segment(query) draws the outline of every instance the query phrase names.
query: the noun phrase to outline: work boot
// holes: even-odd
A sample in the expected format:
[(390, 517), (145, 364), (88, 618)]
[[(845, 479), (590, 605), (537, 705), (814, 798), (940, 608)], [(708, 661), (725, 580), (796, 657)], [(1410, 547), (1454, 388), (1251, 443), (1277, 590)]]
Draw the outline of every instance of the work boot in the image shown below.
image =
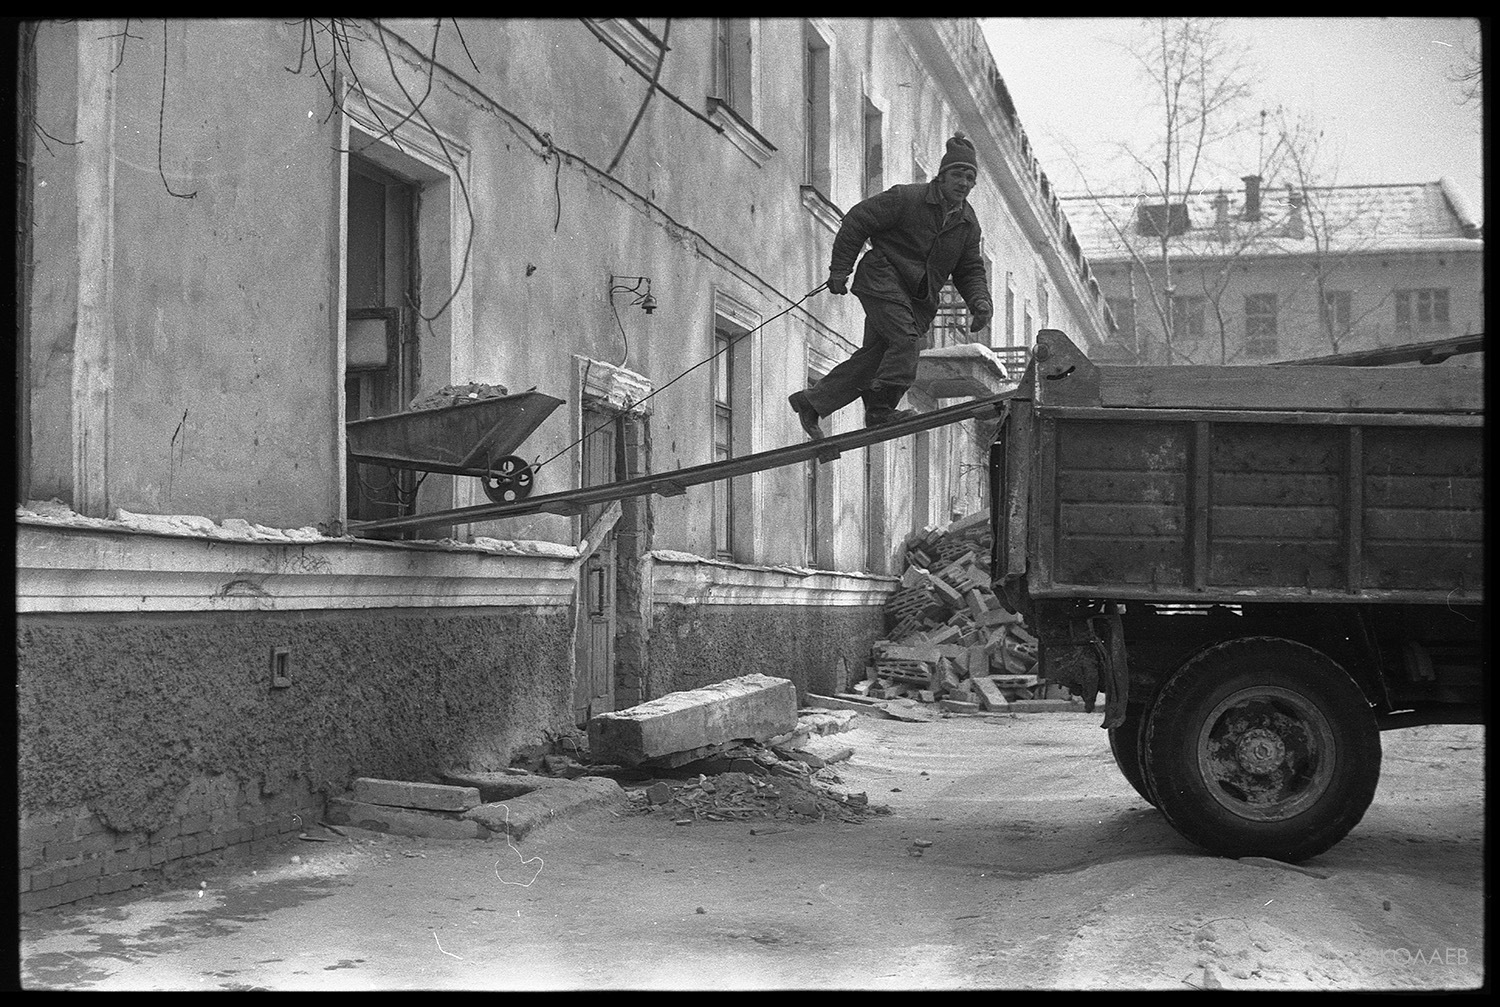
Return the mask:
[(869, 428), (883, 426), (918, 416), (917, 410), (896, 408), (904, 396), (906, 389), (881, 387), (872, 389), (862, 396), (866, 407), (865, 426)]
[(804, 391), (796, 391), (789, 396), (789, 403), (791, 407), (797, 414), (802, 427), (809, 437), (815, 440), (821, 440), (824, 435), (819, 423), (820, 415), (808, 400)]
[(919, 413), (914, 409), (896, 409), (888, 406), (870, 410), (866, 415), (866, 428), (873, 428), (892, 424), (916, 417)]

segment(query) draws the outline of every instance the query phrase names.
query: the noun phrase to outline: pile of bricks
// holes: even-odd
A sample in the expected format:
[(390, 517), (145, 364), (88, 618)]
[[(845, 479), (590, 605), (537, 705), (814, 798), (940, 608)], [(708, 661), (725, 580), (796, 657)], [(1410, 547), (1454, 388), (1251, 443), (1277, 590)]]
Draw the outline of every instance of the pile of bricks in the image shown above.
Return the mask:
[(1024, 627), (1020, 616), (1005, 609), (990, 589), (991, 534), (988, 510), (959, 519), (944, 528), (930, 527), (910, 537), (905, 544), (905, 568), (900, 587), (886, 604), (887, 638), (874, 643), (866, 680), (853, 686), (856, 693), (878, 699), (908, 697), (956, 712), (1005, 709), (1011, 701), (1042, 698), (1045, 688), (1035, 673), (1037, 661), (1036, 638)]

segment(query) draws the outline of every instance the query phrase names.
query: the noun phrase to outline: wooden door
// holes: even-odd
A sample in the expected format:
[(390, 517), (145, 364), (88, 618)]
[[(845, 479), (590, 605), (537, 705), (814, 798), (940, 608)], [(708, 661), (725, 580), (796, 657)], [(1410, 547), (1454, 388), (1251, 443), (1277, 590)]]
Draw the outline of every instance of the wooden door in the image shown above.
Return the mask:
[[(575, 723), (582, 724), (595, 714), (614, 710), (614, 646), (616, 623), (616, 592), (617, 558), (616, 533), (612, 530), (583, 564), (578, 594), (580, 609), (576, 641), (577, 667), (574, 695)], [(619, 415), (601, 407), (586, 405), (583, 411), (583, 459), (582, 486), (594, 486), (619, 480), (622, 446)], [(607, 505), (591, 505), (583, 511), (581, 527), (585, 534), (605, 511)]]
[[(346, 422), (403, 411), (417, 388), (419, 355), (414, 315), (417, 273), (412, 237), (416, 219), (416, 186), (388, 174), (363, 159), (351, 156), (348, 189), (346, 288)], [(417, 481), (413, 472), (348, 461), (347, 517), (357, 521), (410, 514), (413, 510)], [(413, 530), (397, 537), (415, 537)]]

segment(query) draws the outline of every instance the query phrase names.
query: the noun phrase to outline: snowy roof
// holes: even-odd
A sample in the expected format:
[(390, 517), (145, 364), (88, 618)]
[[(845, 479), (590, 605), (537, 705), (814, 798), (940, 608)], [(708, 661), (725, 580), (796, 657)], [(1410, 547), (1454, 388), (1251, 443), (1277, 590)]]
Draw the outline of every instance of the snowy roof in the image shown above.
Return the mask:
[[(1186, 195), (1187, 230), (1170, 239), (1174, 254), (1191, 256), (1312, 254), (1317, 239), (1324, 241), (1326, 252), (1482, 251), (1482, 231), (1458, 190), (1447, 180), (1426, 183), (1308, 187), (1305, 191), (1300, 238), (1293, 217), (1292, 194), (1284, 187), (1262, 189), (1260, 220), (1244, 220), (1245, 188), (1200, 190)], [(1130, 247), (1140, 251), (1154, 250), (1158, 239), (1138, 227), (1142, 207), (1161, 204), (1160, 196), (1060, 194), (1060, 204), (1087, 257), (1096, 263), (1128, 258)], [(1224, 223), (1219, 225), (1221, 204)]]

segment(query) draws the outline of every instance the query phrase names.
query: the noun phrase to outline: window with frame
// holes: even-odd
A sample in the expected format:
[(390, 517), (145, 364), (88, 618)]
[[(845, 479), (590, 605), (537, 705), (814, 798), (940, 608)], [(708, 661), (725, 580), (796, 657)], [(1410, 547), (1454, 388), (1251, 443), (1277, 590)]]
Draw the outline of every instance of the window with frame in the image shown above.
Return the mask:
[(1398, 333), (1415, 335), (1449, 332), (1449, 290), (1445, 288), (1397, 290), (1395, 294), (1395, 326)]
[(1277, 348), (1277, 295), (1273, 293), (1245, 295), (1245, 346), (1247, 353), (1254, 355), (1267, 355), (1275, 353)]
[(714, 96), (748, 122), (751, 118), (751, 69), (753, 57), (751, 23), (749, 18), (714, 18)]
[[(713, 400), (713, 461), (720, 462), (732, 458), (734, 449), (733, 364), (733, 344), (738, 333), (730, 323), (721, 318), (716, 322), (712, 368)], [(713, 483), (713, 537), (715, 558), (733, 559), (734, 505), (733, 480), (718, 480)]]
[(1352, 326), (1352, 293), (1348, 291), (1325, 291), (1322, 300), (1320, 317), (1325, 333), (1337, 336), (1348, 335)]
[(1004, 326), (1007, 345), (1015, 345), (1016, 298), (1014, 272), (1006, 271), (1006, 289), (1004, 306), (1005, 314), (1005, 321)]
[(805, 156), (804, 173), (806, 182), (827, 198), (831, 191), (830, 139), (831, 104), (830, 81), (830, 49), (827, 42), (811, 23), (804, 22), (804, 140)]
[(1206, 297), (1185, 295), (1173, 297), (1171, 302), (1172, 320), (1174, 341), (1197, 342), (1205, 336)]
[(863, 197), (867, 198), (883, 191), (883, 112), (866, 96), (864, 100), (863, 129), (863, 154), (864, 176)]

